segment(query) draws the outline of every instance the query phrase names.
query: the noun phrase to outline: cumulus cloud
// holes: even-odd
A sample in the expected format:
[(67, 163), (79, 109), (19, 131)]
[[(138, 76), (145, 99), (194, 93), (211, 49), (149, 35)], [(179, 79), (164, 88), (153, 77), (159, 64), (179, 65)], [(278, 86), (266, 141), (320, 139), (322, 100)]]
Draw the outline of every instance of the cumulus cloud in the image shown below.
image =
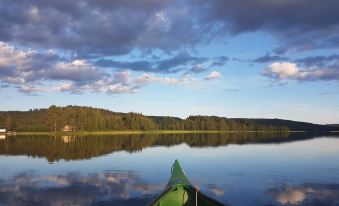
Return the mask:
[(46, 75), (55, 64), (60, 61), (60, 57), (55, 53), (53, 51), (49, 51), (43, 54), (33, 50), (25, 50), (27, 51), (17, 49), (3, 42), (0, 42), (0, 81), (9, 84), (27, 84), (36, 82), (39, 79), (43, 78), (44, 74)]
[(101, 72), (92, 65), (86, 61), (84, 60), (74, 60), (70, 62), (58, 62), (58, 63), (54, 65), (53, 64), (54, 68), (47, 72), (46, 76), (52, 79), (61, 80), (68, 80), (76, 82), (84, 82), (97, 80), (101, 78), (106, 75), (108, 75), (102, 72)]
[(161, 84), (179, 86), (191, 85), (198, 84), (199, 79), (193, 77), (189, 75), (184, 74), (179, 77), (168, 77), (160, 76), (154, 73), (143, 73), (140, 75), (133, 75), (131, 71), (127, 70), (116, 72), (106, 78), (100, 79), (100, 80), (80, 85), (75, 83), (64, 83), (57, 87), (53, 88), (54, 91), (67, 92), (73, 93), (75, 94), (85, 92), (103, 93), (110, 94), (135, 93), (139, 91), (139, 89), (146, 85), (151, 84)]
[(276, 62), (271, 64), (270, 64), (263, 74), (270, 77), (280, 79), (290, 79), (288, 78), (294, 79), (298, 79), (301, 75), (300, 70), (295, 63), (285, 62)]
[(299, 67), (296, 63), (288, 62), (276, 62), (271, 64), (264, 70), (262, 74), (265, 76), (275, 79), (280, 80), (289, 80), (310, 81), (321, 80), (328, 81), (332, 80), (339, 81), (339, 69), (338, 65), (326, 65), (329, 67), (319, 67), (315, 66), (307, 68), (303, 68)]
[(213, 80), (217, 78), (221, 77), (221, 73), (217, 71), (212, 71), (209, 75), (205, 76), (205, 78), (203, 79), (210, 81), (208, 80)]
[[(141, 86), (130, 84), (124, 84), (122, 80), (122, 82), (116, 82), (117, 80), (113, 78), (113, 79), (100, 80), (92, 83), (79, 85), (72, 83), (66, 82), (68, 83), (63, 83), (59, 86), (52, 88), (52, 91), (61, 92), (69, 92), (73, 94), (78, 94), (86, 92), (99, 93), (113, 94), (132, 93), (136, 93), (140, 87)], [(117, 83), (112, 83), (115, 82)]]
[(4, 42), (0, 42), (0, 77), (7, 77), (18, 78), (19, 72), (27, 78), (27, 80), (32, 79), (31, 72), (45, 69), (49, 67), (59, 59), (59, 56), (52, 51), (47, 52), (43, 54), (41, 54), (33, 50), (28, 50), (26, 51), (17, 49)]
[(54, 51), (38, 52), (34, 50), (21, 50), (13, 47), (3, 42), (0, 42), (0, 82), (3, 84), (7, 84), (14, 87), (18, 87), (20, 92), (27, 93), (50, 91), (52, 90), (47, 87), (48, 81), (68, 81), (78, 85), (83, 85), (89, 83), (98, 81), (108, 75), (106, 73), (102, 72), (85, 60), (66, 60), (60, 57)]
[(87, 0), (69, 1), (51, 0), (47, 2), (43, 1), (27, 0), (10, 1), (0, 0), (0, 41), (47, 49), (60, 49), (69, 51), (80, 56), (95, 57), (127, 54), (136, 49), (148, 51), (153, 50), (172, 51), (204, 44), (216, 40), (221, 40), (228, 34), (236, 35), (240, 33), (259, 31), (267, 32), (279, 39), (282, 44), (301, 49), (312, 49), (322, 47), (339, 47), (339, 16), (338, 12), (339, 2), (331, 0), (306, 0), (290, 1), (254, 0), (250, 2), (245, 0), (218, 0), (206, 1), (202, 0), (164, 1), (141, 0), (137, 2), (130, 0), (120, 1), (95, 1)]
[[(159, 84), (175, 86), (185, 86), (189, 87), (198, 88), (203, 80), (211, 80), (217, 78), (218, 76), (217, 74), (213, 73), (201, 79), (187, 74), (183, 74), (178, 77), (159, 76), (155, 73), (143, 73), (139, 75), (134, 75), (131, 71), (127, 70), (123, 70), (115, 73), (105, 78), (90, 83), (78, 84), (73, 82), (69, 82), (63, 83), (58, 86), (51, 89), (50, 91), (61, 92), (69, 92), (75, 94), (79, 94), (84, 92), (101, 93), (112, 94), (133, 93), (137, 93), (143, 87), (149, 84)], [(32, 91), (48, 91), (36, 88), (31, 88)]]
[(47, 92), (51, 91), (47, 88), (39, 88), (29, 85), (30, 86), (22, 85), (23, 86), (19, 87), (18, 91), (22, 93), (31, 94), (33, 94), (43, 92)]
[[(162, 76), (154, 72), (134, 73), (134, 71), (129, 69), (118, 69), (119, 66), (129, 65), (129, 63), (119, 63), (116, 70), (107, 70), (84, 59), (68, 59), (62, 58), (52, 51), (40, 52), (33, 50), (23, 50), (15, 48), (6, 43), (0, 42), (0, 83), (4, 86), (18, 88), (19, 92), (30, 94), (44, 92), (69, 92), (74, 94), (86, 92), (95, 92), (111, 94), (132, 93), (138, 92), (140, 88), (148, 84), (157, 83), (171, 85), (191, 85), (201, 80), (186, 73), (174, 77)], [(169, 68), (167, 70), (181, 66), (190, 64), (194, 62), (207, 61), (206, 59), (191, 56), (186, 53), (181, 53), (171, 58), (158, 61), (155, 65), (160, 68)], [(212, 72), (207, 79), (217, 78), (218, 74)], [(132, 65), (140, 65), (131, 63)]]

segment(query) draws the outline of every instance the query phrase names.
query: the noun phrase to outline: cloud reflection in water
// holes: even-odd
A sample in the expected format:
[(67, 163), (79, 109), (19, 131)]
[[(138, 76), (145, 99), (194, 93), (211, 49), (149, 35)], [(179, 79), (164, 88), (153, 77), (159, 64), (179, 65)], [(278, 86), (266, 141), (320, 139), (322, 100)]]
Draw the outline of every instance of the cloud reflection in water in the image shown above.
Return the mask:
[(121, 205), (146, 205), (158, 193), (164, 188), (164, 184), (150, 184), (140, 179), (137, 173), (132, 171), (125, 172), (119, 171), (113, 172), (91, 174), (84, 176), (79, 173), (69, 173), (65, 175), (59, 175), (39, 176), (33, 173), (22, 173), (17, 175), (12, 178), (5, 180), (0, 180), (1, 184), (0, 189), (0, 204), (11, 205), (52, 205), (56, 206), (61, 205)]
[(318, 205), (316, 206), (327, 205), (339, 205), (339, 184), (315, 184), (307, 183), (299, 186), (295, 186), (285, 185), (278, 188), (274, 188), (267, 190), (267, 194), (273, 197), (278, 204), (285, 205), (309, 205), (313, 206)]

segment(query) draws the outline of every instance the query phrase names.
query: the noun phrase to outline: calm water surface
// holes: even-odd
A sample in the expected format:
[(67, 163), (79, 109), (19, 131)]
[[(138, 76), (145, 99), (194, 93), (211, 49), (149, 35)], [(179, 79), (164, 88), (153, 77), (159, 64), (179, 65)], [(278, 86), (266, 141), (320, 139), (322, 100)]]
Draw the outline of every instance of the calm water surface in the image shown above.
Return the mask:
[(30, 136), (0, 137), (0, 205), (146, 205), (163, 190), (169, 178), (171, 165), (175, 159), (179, 159), (186, 173), (193, 184), (199, 187), (206, 194), (228, 205), (339, 205), (339, 135), (316, 135), (299, 133), (274, 137), (269, 135), (257, 134), (232, 134), (156, 135), (108, 136), (92, 136), (80, 137), (66, 136), (62, 137)]

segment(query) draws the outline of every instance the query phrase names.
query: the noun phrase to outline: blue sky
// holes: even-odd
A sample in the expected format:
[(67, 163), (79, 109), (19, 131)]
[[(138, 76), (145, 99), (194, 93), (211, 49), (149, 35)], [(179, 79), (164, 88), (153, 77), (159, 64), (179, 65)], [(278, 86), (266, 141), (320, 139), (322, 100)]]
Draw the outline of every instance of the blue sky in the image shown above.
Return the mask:
[(212, 115), (232, 117), (280, 118), (319, 123), (339, 123), (339, 117), (339, 2), (331, 0), (320, 1), (312, 0), (254, 0), (250, 2), (243, 0), (217, 0), (207, 1), (195, 0), (161, 1), (147, 0), (133, 1), (129, 0), (123, 1), (82, 0), (76, 1), (53, 0), (48, 2), (28, 0), (8, 1), (0, 0), (0, 86), (1, 110), (25, 110), (53, 105), (84, 105), (124, 112), (134, 111), (149, 115), (167, 115), (185, 118), (189, 115)]

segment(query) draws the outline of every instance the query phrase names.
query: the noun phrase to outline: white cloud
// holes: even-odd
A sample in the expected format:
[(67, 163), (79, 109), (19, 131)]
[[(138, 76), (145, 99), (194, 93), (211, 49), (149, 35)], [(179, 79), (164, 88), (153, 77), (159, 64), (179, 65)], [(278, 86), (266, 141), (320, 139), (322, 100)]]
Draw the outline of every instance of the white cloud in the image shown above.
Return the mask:
[(288, 62), (277, 62), (270, 64), (266, 70), (265, 69), (266, 74), (269, 74), (280, 79), (295, 78), (297, 78), (300, 74), (300, 70), (297, 66), (296, 64)]
[(207, 80), (211, 80), (221, 77), (221, 73), (217, 71), (213, 71), (203, 79)]
[(22, 71), (26, 70), (28, 66), (28, 64), (31, 58), (34, 54), (34, 52), (30, 50), (26, 51), (24, 51), (18, 50), (6, 43), (2, 42), (0, 42), (0, 71), (7, 69), (11, 66), (15, 65), (17, 70)]
[[(139, 74), (130, 70), (125, 70), (111, 71), (105, 70), (98, 66), (93, 65), (93, 63), (83, 59), (67, 59), (59, 57), (54, 51), (41, 52), (30, 50), (23, 50), (15, 48), (6, 43), (0, 42), (0, 84), (12, 87), (17, 88), (19, 92), (31, 94), (31, 93), (50, 92), (68, 92), (72, 93), (95, 92), (111, 94), (130, 93), (135, 93), (143, 86), (154, 83), (170, 85), (176, 85), (197, 86), (202, 80), (194, 77), (187, 73), (174, 77), (164, 76), (160, 76), (155, 73), (145, 73)], [(220, 72), (213, 71), (203, 80), (211, 80), (220, 77)]]
[(28, 82), (34, 82), (38, 79), (44, 78), (41, 75), (52, 69), (54, 65), (58, 58), (56, 54), (52, 52), (43, 53), (39, 53), (33, 50), (23, 50), (17, 49), (4, 42), (0, 42), (0, 81), (10, 84), (24, 84)]
[(154, 83), (158, 83), (172, 85), (180, 85), (190, 84), (198, 80), (188, 75), (182, 75), (182, 76), (178, 78), (172, 77), (165, 77), (157, 76), (156, 74), (152, 73), (145, 73), (135, 79), (135, 82), (141, 84)]
[(264, 70), (262, 74), (265, 76), (280, 80), (298, 80), (302, 81), (321, 80), (339, 80), (339, 69), (334, 65), (333, 65), (329, 67), (321, 67), (315, 66), (307, 68), (308, 69), (300, 68), (297, 64), (290, 62), (276, 62), (271, 64)]
[(40, 92), (47, 92), (51, 90), (44, 88), (37, 88), (33, 86), (28, 86), (24, 85), (20, 87), (19, 90), (20, 92), (28, 94)]
[(76, 82), (66, 82), (59, 84), (61, 85), (52, 89), (57, 92), (68, 92), (76, 94), (79, 93), (87, 92), (102, 93), (113, 94), (130, 93), (134, 93), (138, 91), (139, 85), (135, 83), (130, 71), (122, 71), (116, 72), (105, 76), (98, 80), (79, 84)]
[(100, 76), (105, 74), (103, 73), (102, 73), (95, 67), (86, 61), (84, 60), (74, 60), (70, 62), (58, 62), (53, 68), (46, 71), (46, 76), (50, 77), (52, 79), (69, 80), (78, 82), (87, 81), (91, 81), (96, 80), (101, 78)]
[(156, 83), (170, 85), (193, 85), (199, 81), (194, 78), (187, 75), (183, 75), (179, 78), (171, 77), (166, 77), (158, 76), (153, 73), (144, 73), (139, 76), (132, 75), (131, 71), (126, 70), (124, 71), (116, 72), (109, 77), (101, 79), (97, 81), (86, 84), (80, 85), (73, 83), (63, 83), (58, 87), (54, 89), (55, 91), (77, 93), (86, 92), (84, 91), (93, 92), (98, 92), (110, 94), (133, 93), (138, 92), (140, 88), (148, 84)]
[(4, 80), (5, 81), (8, 83), (13, 84), (23, 84), (27, 81), (23, 78), (21, 77), (5, 77)]

